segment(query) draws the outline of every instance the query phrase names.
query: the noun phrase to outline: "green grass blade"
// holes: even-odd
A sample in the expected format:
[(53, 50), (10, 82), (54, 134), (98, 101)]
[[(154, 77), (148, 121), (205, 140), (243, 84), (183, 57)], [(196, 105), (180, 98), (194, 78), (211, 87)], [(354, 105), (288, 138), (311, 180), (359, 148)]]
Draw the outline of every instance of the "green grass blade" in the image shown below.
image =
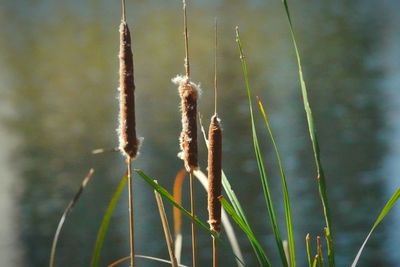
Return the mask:
[(164, 188), (162, 186), (155, 182), (155, 180), (150, 177), (143, 172), (143, 171), (139, 169), (135, 169), (135, 172), (142, 178), (155, 190), (159, 193), (165, 198), (174, 206), (180, 210), (184, 215), (188, 217), (196, 223), (202, 228), (211, 234), (211, 235), (216, 236), (215, 232), (210, 231), (208, 225), (204, 223), (197, 218), (197, 216), (192, 217), (191, 213), (185, 209), (174, 200), (172, 195)]
[[(324, 235), (326, 240), (327, 246), (328, 255), (332, 255), (332, 239), (329, 233), (329, 232), (325, 226), (324, 231)], [(329, 266), (333, 266), (334, 264), (334, 262), (332, 262), (333, 258), (329, 257), (328, 258), (328, 262)]]
[(308, 263), (309, 267), (312, 267), (312, 259), (311, 255), (310, 240), (310, 234), (307, 234), (306, 237), (306, 251)]
[[(184, 208), (176, 202), (175, 201), (173, 197), (165, 188), (160, 185), (152, 178), (145, 174), (142, 170), (138, 169), (135, 169), (135, 172), (146, 182), (156, 191), (161, 194), (161, 195), (175, 207), (179, 209), (185, 216), (189, 218), (197, 224), (202, 229), (214, 237), (226, 248), (226, 244), (220, 239), (219, 234), (215, 232), (210, 230), (207, 224), (198, 219), (197, 216), (192, 217), (191, 213)], [(244, 263), (233, 253), (234, 257), (242, 264), (244, 265)]]
[(91, 267), (95, 267), (99, 266), (100, 257), (102, 248), (104, 243), (104, 239), (111, 219), (111, 217), (117, 204), (122, 192), (126, 185), (127, 179), (127, 175), (123, 176), (117, 188), (112, 197), (110, 202), (104, 215), (98, 232), (94, 250), (91, 261)]
[(316, 255), (313, 260), (312, 267), (317, 267), (317, 265), (319, 258), (318, 260), (318, 255)]
[(275, 211), (273, 205), (268, 182), (268, 179), (264, 165), (262, 155), (259, 144), (255, 125), (251, 98), (251, 89), (249, 83), (249, 77), (245, 58), (239, 34), (238, 28), (236, 28), (236, 40), (238, 45), (244, 78), (247, 91), (250, 112), (252, 132), (253, 142), (257, 163), (259, 171), (265, 199), (268, 209), (269, 215), (273, 229), (273, 231), (280, 256), (283, 266), (288, 267), (288, 264), (284, 250), (282, 241), (279, 229), (277, 224)]
[[(271, 266), (271, 264), (269, 260), (265, 254), (260, 244), (251, 230), (247, 226), (247, 225), (228, 202), (225, 198), (221, 197), (220, 200), (222, 205), (226, 211), (233, 219), (247, 236), (248, 237), (251, 244), (255, 247), (259, 254), (258, 253), (257, 257), (261, 266)], [(260, 258), (258, 257), (261, 256)]]
[(355, 267), (357, 264), (364, 248), (371, 235), (375, 229), (386, 216), (400, 197), (400, 188), (398, 188), (386, 204), (379, 215), (371, 229), (363, 243), (356, 256), (351, 266), (351, 267)]
[(331, 238), (330, 243), (331, 246), (330, 251), (331, 254), (328, 254), (329, 260), (329, 267), (335, 267), (335, 262), (334, 249), (332, 228), (330, 211), (328, 203), (328, 199), (326, 190), (326, 186), (325, 177), (323, 169), (320, 158), (320, 150), (318, 141), (316, 133), (316, 129), (312, 112), (309, 102), (308, 98), (308, 94), (306, 84), (303, 75), (301, 59), (297, 43), (294, 32), (292, 20), (290, 14), (288, 5), (287, 0), (282, 0), (282, 1), (289, 24), (291, 36), (294, 47), (297, 60), (299, 78), (300, 80), (301, 91), (303, 98), (303, 102), (306, 114), (309, 132), (312, 144), (313, 152), (316, 166), (317, 170), (317, 178), (319, 190), (320, 197), (322, 202), (325, 220), (326, 225), (328, 233), (328, 237)]
[(270, 126), (269, 121), (262, 103), (260, 99), (258, 99), (259, 108), (262, 114), (271, 140), (273, 145), (278, 162), (279, 167), (281, 176), (283, 194), (284, 202), (285, 214), (287, 231), (288, 237), (290, 257), (291, 266), (296, 267), (295, 252), (295, 247), (293, 231), (293, 227), (292, 218), (291, 214), (290, 201), (287, 184), (286, 177), (283, 165), (277, 144), (276, 143), (272, 130)]

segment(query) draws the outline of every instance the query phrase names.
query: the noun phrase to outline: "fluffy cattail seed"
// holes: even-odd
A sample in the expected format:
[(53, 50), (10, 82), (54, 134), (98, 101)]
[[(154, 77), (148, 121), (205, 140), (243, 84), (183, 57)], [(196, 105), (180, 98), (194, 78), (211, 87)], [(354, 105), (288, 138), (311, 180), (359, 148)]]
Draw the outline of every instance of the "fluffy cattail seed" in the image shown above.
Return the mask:
[(221, 181), (222, 159), (222, 132), (220, 124), (219, 119), (216, 114), (211, 118), (211, 122), (209, 127), (209, 131), (208, 164), (208, 205), (209, 219), (210, 229), (214, 231), (219, 232), (220, 230), (221, 218), (221, 204), (218, 198), (221, 196)]
[(182, 131), (180, 135), (180, 146), (181, 150), (180, 155), (181, 159), (184, 161), (185, 169), (190, 172), (198, 168), (198, 155), (197, 132), (197, 101), (199, 94), (200, 89), (197, 85), (189, 81), (187, 77), (178, 76), (172, 80), (175, 83), (180, 85), (178, 89), (181, 100), (182, 124)]
[(134, 72), (130, 32), (124, 16), (119, 27), (120, 35), (120, 50), (119, 54), (120, 66), (119, 72), (120, 78), (120, 98), (119, 96), (120, 106), (119, 123), (120, 123), (118, 131), (119, 135), (119, 149), (124, 156), (134, 159), (137, 155), (139, 146), (139, 141), (136, 134), (135, 107), (135, 98), (134, 94), (135, 88), (133, 70)]

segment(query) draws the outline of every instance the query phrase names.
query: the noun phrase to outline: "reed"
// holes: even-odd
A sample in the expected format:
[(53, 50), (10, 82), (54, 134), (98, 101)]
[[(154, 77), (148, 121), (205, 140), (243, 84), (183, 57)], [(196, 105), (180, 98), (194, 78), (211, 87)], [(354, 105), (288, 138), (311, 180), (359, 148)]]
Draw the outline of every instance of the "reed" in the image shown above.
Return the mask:
[[(184, 66), (185, 68), (185, 76), (178, 76), (171, 80), (179, 85), (178, 90), (181, 100), (181, 114), (182, 130), (180, 136), (180, 147), (181, 151), (179, 154), (184, 163), (185, 168), (190, 176), (190, 191), (191, 213), (193, 218), (195, 215), (194, 180), (192, 172), (198, 168), (198, 155), (197, 132), (197, 102), (200, 90), (197, 85), (190, 81), (189, 47), (188, 40), (187, 14), (186, 7), (186, 1), (183, 0), (183, 20), (185, 52)], [(191, 224), (192, 238), (192, 266), (196, 267), (197, 263), (196, 248), (196, 233), (195, 224), (192, 220)]]
[(120, 106), (119, 123), (120, 123), (118, 131), (119, 135), (119, 149), (126, 159), (128, 171), (128, 196), (130, 237), (130, 263), (131, 267), (135, 266), (134, 228), (133, 197), (133, 180), (131, 167), (131, 163), (137, 156), (140, 143), (137, 137), (136, 131), (135, 108), (135, 97), (134, 70), (130, 31), (126, 21), (125, 6), (125, 0), (122, 0), (122, 16), (119, 29), (120, 35), (119, 68), (120, 86), (119, 90), (120, 92), (119, 102)]
[(221, 204), (218, 199), (221, 195), (221, 190), (222, 186), (221, 181), (222, 157), (222, 132), (218, 116), (216, 114), (211, 118), (211, 122), (209, 128), (209, 136), (208, 165), (208, 202), (209, 222), (211, 230), (216, 232), (220, 232), (221, 218)]
[[(214, 69), (214, 91), (215, 99), (214, 114), (211, 119), (208, 136), (209, 143), (208, 150), (208, 208), (210, 229), (218, 233), (220, 232), (221, 218), (221, 202), (218, 200), (221, 195), (222, 181), (221, 183), (222, 160), (222, 131), (217, 113), (217, 22), (215, 22), (215, 46)], [(215, 237), (213, 235), (213, 266), (217, 267), (217, 245)]]
[[(221, 218), (221, 202), (218, 200), (221, 195), (221, 191), (222, 185), (221, 181), (222, 159), (222, 131), (218, 117), (215, 113), (211, 118), (211, 122), (209, 128), (209, 136), (208, 165), (208, 208), (210, 229), (218, 233), (220, 232)], [(216, 267), (217, 265), (217, 246), (215, 238), (213, 236), (213, 266)]]

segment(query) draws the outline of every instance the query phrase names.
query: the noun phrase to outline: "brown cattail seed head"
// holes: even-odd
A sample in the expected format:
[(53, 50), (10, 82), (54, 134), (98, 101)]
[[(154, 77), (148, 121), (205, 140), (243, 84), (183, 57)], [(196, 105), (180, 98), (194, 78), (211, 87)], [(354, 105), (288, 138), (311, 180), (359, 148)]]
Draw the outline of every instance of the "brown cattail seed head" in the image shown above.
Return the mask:
[(221, 204), (218, 198), (221, 196), (221, 181), (222, 159), (222, 132), (219, 120), (216, 114), (211, 118), (211, 122), (209, 128), (209, 134), (208, 138), (209, 142), (208, 153), (208, 205), (209, 219), (210, 229), (217, 232), (220, 232), (221, 216)]
[(193, 83), (186, 77), (177, 76), (172, 82), (180, 84), (178, 89), (181, 100), (182, 124), (182, 131), (180, 137), (180, 145), (181, 151), (180, 155), (184, 162), (185, 168), (188, 172), (190, 172), (198, 168), (198, 155), (197, 132), (197, 101), (199, 94), (199, 87)]
[(134, 71), (130, 32), (126, 22), (122, 21), (119, 28), (120, 34), (120, 50), (119, 54), (120, 66), (120, 89), (120, 95), (119, 99), (120, 103), (120, 112), (119, 117), (120, 123), (118, 131), (119, 135), (119, 146), (120, 150), (124, 156), (134, 159), (137, 155), (139, 146), (139, 141), (136, 134), (135, 109), (135, 98), (134, 94), (135, 88), (133, 72)]

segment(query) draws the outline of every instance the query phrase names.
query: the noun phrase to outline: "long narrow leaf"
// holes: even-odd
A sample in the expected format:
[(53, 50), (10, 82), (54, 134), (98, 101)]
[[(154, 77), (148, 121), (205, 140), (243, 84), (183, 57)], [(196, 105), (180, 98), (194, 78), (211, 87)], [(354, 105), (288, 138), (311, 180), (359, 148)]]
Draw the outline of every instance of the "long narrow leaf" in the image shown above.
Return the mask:
[[(204, 230), (209, 234), (213, 236), (217, 240), (226, 248), (226, 244), (221, 240), (219, 234), (209, 229), (207, 224), (206, 224), (197, 218), (197, 216), (192, 216), (190, 212), (177, 203), (175, 201), (173, 197), (165, 188), (160, 185), (153, 179), (145, 174), (142, 170), (138, 169), (135, 169), (135, 172), (149, 184), (153, 189), (159, 193), (175, 207), (179, 209), (182, 213), (196, 223), (200, 228)], [(233, 253), (234, 257), (238, 260), (240, 261), (239, 257)], [(244, 265), (243, 261), (241, 263)]]
[(253, 142), (256, 157), (265, 199), (269, 214), (276, 242), (280, 255), (282, 263), (285, 267), (288, 267), (288, 263), (285, 254), (281, 237), (277, 222), (276, 217), (269, 186), (268, 179), (263, 161), (262, 154), (260, 148), (256, 130), (251, 99), (252, 99), (246, 60), (244, 54), (242, 45), (239, 34), (238, 28), (236, 28), (236, 40), (238, 45), (244, 78), (247, 91), (250, 112), (252, 132)]
[(190, 212), (185, 209), (180, 205), (176, 203), (173, 197), (168, 191), (158, 184), (153, 179), (146, 175), (143, 171), (139, 169), (135, 169), (139, 176), (145, 180), (150, 186), (164, 197), (175, 207), (179, 209), (182, 213), (188, 217), (196, 223), (202, 228), (214, 236), (217, 237), (216, 233), (210, 231), (207, 225), (201, 221), (195, 216), (193, 217)]
[(293, 227), (292, 218), (291, 214), (290, 201), (287, 184), (286, 177), (283, 165), (277, 144), (274, 137), (272, 130), (270, 126), (269, 121), (262, 103), (260, 99), (258, 99), (258, 103), (260, 110), (262, 114), (271, 140), (273, 145), (278, 162), (279, 167), (281, 176), (284, 203), (286, 223), (288, 238), (291, 267), (296, 267), (295, 252), (295, 246), (293, 232)]
[(123, 176), (116, 190), (113, 195), (111, 200), (104, 215), (98, 232), (96, 241), (91, 261), (91, 267), (95, 267), (99, 266), (99, 262), (102, 248), (104, 243), (104, 239), (111, 219), (111, 217), (117, 204), (122, 192), (125, 187), (127, 180), (127, 175)]
[(260, 244), (251, 230), (247, 227), (245, 223), (235, 211), (233, 207), (222, 197), (220, 197), (220, 200), (222, 205), (226, 211), (246, 234), (250, 241), (263, 256), (262, 260), (263, 262), (261, 266), (271, 266), (271, 264), (269, 260), (263, 251), (263, 250)]
[(309, 132), (312, 144), (313, 151), (317, 172), (317, 178), (320, 196), (323, 207), (325, 221), (328, 233), (327, 237), (331, 238), (330, 242), (330, 254), (328, 254), (329, 262), (329, 267), (335, 267), (335, 262), (334, 249), (332, 227), (330, 211), (328, 201), (325, 178), (324, 171), (321, 163), (320, 156), (320, 151), (319, 144), (316, 133), (316, 129), (312, 112), (309, 102), (308, 98), (308, 94), (306, 84), (303, 75), (301, 59), (297, 43), (294, 32), (292, 20), (290, 14), (288, 5), (287, 0), (282, 0), (289, 25), (290, 29), (291, 36), (294, 47), (297, 60), (299, 79), (300, 79), (301, 91), (303, 98), (303, 104), (305, 109), (307, 120)]
[(56, 250), (59, 237), (66, 218), (78, 201), (84, 189), (89, 182), (92, 176), (93, 176), (94, 170), (90, 169), (89, 173), (86, 175), (81, 184), (77, 192), (64, 211), (62, 216), (60, 220), (56, 231), (54, 237), (52, 244), (49, 263), (49, 266), (52, 267), (54, 266)]
[(398, 188), (386, 204), (382, 210), (378, 217), (367, 236), (357, 254), (351, 266), (351, 267), (355, 267), (357, 264), (364, 248), (371, 235), (375, 229), (386, 216), (400, 197), (400, 188)]

